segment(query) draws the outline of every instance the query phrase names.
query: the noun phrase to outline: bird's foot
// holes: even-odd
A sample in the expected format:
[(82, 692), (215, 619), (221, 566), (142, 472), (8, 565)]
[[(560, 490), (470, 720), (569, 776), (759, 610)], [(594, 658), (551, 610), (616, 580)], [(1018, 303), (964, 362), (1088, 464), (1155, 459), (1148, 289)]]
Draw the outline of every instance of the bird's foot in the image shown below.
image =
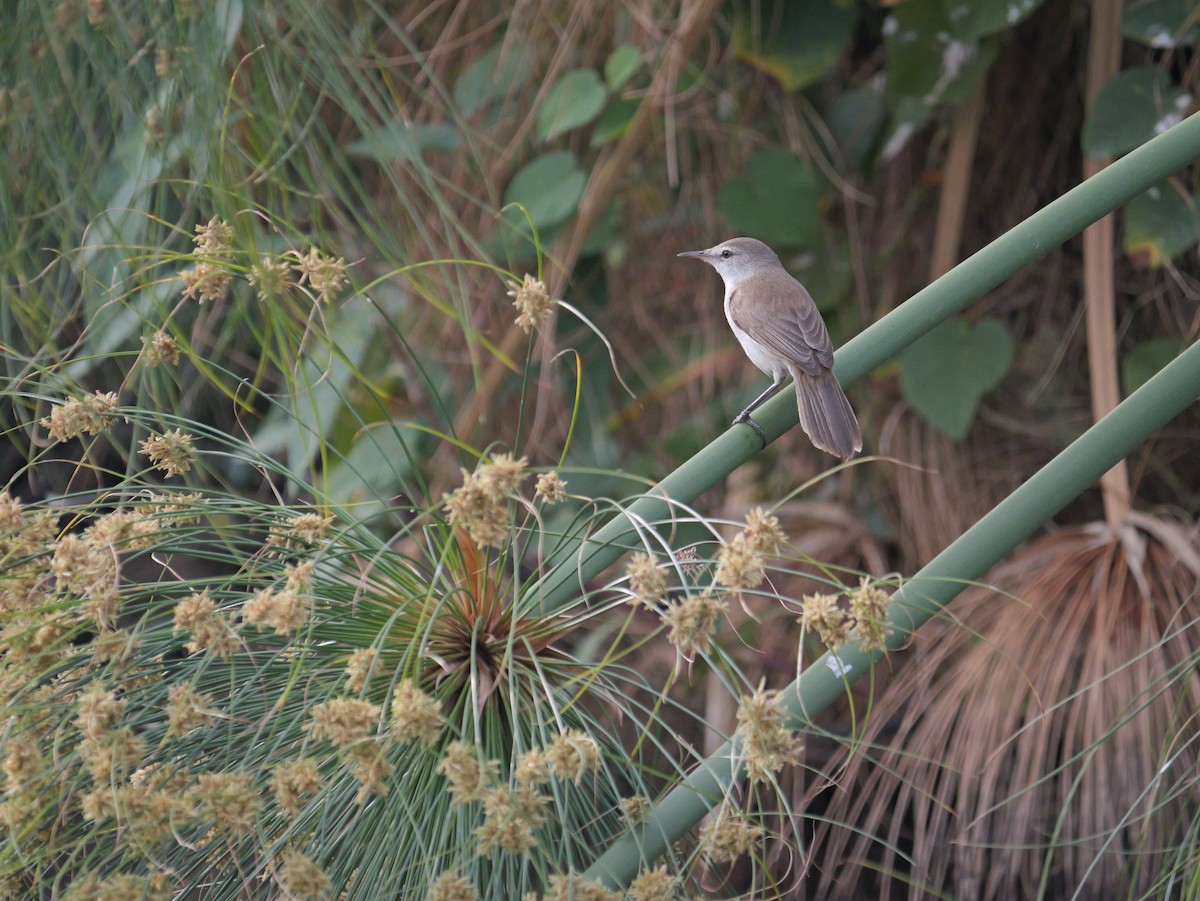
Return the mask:
[(768, 442), (762, 429), (750, 416), (748, 411), (742, 411), (733, 421), (732, 425), (743, 424), (747, 424), (756, 432), (762, 443), (764, 450)]

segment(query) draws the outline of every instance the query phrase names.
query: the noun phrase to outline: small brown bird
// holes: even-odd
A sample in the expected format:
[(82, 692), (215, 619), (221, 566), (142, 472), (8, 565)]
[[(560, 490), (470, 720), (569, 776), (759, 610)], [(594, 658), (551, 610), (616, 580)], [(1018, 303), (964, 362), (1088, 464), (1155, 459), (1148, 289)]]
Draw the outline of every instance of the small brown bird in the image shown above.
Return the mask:
[(801, 427), (816, 447), (842, 459), (848, 459), (863, 448), (860, 429), (852, 408), (833, 372), (833, 346), (820, 312), (806, 289), (786, 271), (776, 254), (765, 244), (753, 238), (736, 237), (706, 250), (682, 252), (679, 256), (704, 260), (719, 273), (725, 284), (724, 308), (732, 330), (752, 362), (773, 379), (772, 384), (735, 418), (734, 423), (749, 424), (767, 443), (761, 428), (749, 414), (781, 389), (790, 373), (795, 383)]

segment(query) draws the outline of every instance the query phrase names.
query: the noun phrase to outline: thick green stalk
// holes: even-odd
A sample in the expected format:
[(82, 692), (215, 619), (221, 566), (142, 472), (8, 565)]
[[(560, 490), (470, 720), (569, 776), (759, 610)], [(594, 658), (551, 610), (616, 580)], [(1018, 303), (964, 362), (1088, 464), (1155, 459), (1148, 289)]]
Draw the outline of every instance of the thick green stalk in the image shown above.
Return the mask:
[[(894, 596), (888, 619), (893, 628), (887, 642), (891, 650), (904, 646), (912, 632), (949, 603), (969, 582), (977, 579), (1120, 460), (1200, 396), (1200, 345), (1198, 341), (1050, 462), (917, 573)], [(734, 745), (728, 742), (653, 808), (644, 822), (622, 836), (594, 863), (587, 875), (614, 886), (627, 885), (644, 862), (652, 862), (720, 800), (732, 784), (745, 775)], [(865, 653), (855, 645), (843, 648), (836, 656), (828, 653), (808, 667), (799, 679), (781, 693), (793, 729), (803, 729), (883, 656), (883, 652)]]
[[(1049, 252), (1091, 224), (1200, 156), (1200, 112), (1163, 133), (1062, 196), (954, 268), (845, 345), (836, 355), (836, 371), (842, 384), (853, 383), (895, 355), (934, 326), (989, 291), (1024, 266)], [(569, 544), (550, 559), (546, 575), (535, 588), (543, 610), (552, 611), (575, 597), (585, 583), (615, 561), (635, 534), (631, 522), (659, 522), (671, 517), (669, 498), (686, 505), (759, 451), (759, 440), (748, 426), (731, 428), (660, 482), (657, 487), (580, 544)], [(755, 418), (771, 442), (797, 423), (797, 412), (791, 392), (785, 392), (756, 412)]]

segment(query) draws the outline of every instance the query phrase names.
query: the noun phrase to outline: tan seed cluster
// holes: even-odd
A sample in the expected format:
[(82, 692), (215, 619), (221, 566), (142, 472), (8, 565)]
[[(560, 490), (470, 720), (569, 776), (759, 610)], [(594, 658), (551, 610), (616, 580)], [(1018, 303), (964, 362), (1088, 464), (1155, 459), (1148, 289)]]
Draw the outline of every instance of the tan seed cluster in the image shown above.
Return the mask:
[(87, 537), (71, 534), (63, 537), (56, 545), (51, 563), (51, 570), (55, 577), (59, 592), (76, 594), (85, 600), (82, 611), (106, 629), (114, 625), (120, 604), (119, 583), (119, 559), (116, 550), (106, 544), (97, 544)]
[(181, 356), (181, 349), (176, 339), (165, 331), (159, 329), (148, 341), (144, 336), (141, 340), (146, 349), (146, 358), (149, 365), (154, 366), (168, 365), (175, 366), (179, 364)]
[(765, 563), (762, 553), (754, 547), (747, 534), (743, 531), (734, 536), (732, 540), (720, 549), (714, 580), (717, 584), (731, 591), (739, 592), (757, 587), (765, 578)]
[(468, 879), (453, 871), (449, 871), (441, 874), (434, 880), (426, 897), (426, 901), (477, 901), (478, 896), (473, 885)]
[(214, 702), (210, 696), (196, 691), (190, 684), (175, 684), (168, 689), (168, 703), (167, 707), (168, 723), (167, 736), (172, 737), (182, 736), (195, 729), (210, 725), (214, 716)]
[(87, 434), (95, 435), (105, 430), (119, 408), (117, 392), (102, 392), (97, 390), (91, 395), (78, 398), (71, 398), (51, 410), (50, 416), (42, 419), (40, 424), (48, 430), (50, 437), (57, 441), (64, 441)]
[(539, 474), (535, 486), (535, 493), (547, 504), (555, 504), (566, 500), (566, 482), (560, 478), (557, 472), (552, 471)]
[(347, 285), (345, 275), (346, 263), (343, 258), (336, 258), (322, 254), (317, 248), (313, 247), (306, 256), (295, 252), (297, 260), (296, 268), (300, 275), (299, 284), (307, 284), (317, 295), (317, 301), (327, 302)]
[(539, 327), (547, 319), (557, 303), (555, 299), (551, 298), (544, 282), (527, 273), (521, 283), (511, 282), (507, 296), (513, 297), (513, 305), (519, 312), (515, 323), (528, 334), (536, 327)]
[(299, 901), (321, 901), (329, 896), (332, 884), (329, 878), (317, 863), (305, 855), (297, 851), (292, 851), (284, 858), (277, 871), (277, 880), (290, 898)]
[(632, 824), (637, 823), (644, 819), (651, 807), (651, 800), (647, 797), (640, 794), (622, 799), (621, 804), (623, 816), (627, 823)]
[(579, 729), (568, 729), (557, 736), (545, 753), (551, 772), (563, 779), (573, 779), (578, 783), (586, 773), (594, 772), (599, 768), (600, 760), (599, 748), (595, 740), (585, 732)]
[(850, 618), (840, 606), (838, 596), (830, 594), (813, 594), (801, 599), (801, 614), (798, 621), (805, 630), (815, 632), (823, 644), (831, 651), (835, 652), (843, 646), (849, 635), (852, 625)]
[(295, 816), (302, 810), (306, 800), (314, 795), (325, 785), (316, 761), (310, 758), (301, 759), (275, 767), (272, 778), (272, 792), (279, 807), (290, 815)]
[(721, 812), (706, 822), (700, 832), (700, 843), (712, 861), (719, 864), (732, 864), (743, 854), (752, 850), (763, 838), (764, 830), (742, 815), (728, 812)]
[(198, 776), (195, 794), (200, 806), (198, 815), (212, 821), (219, 831), (232, 837), (247, 835), (253, 831), (256, 817), (262, 805), (262, 798), (254, 784), (253, 775), (249, 772), (240, 770), (223, 773), (203, 773)]
[(444, 496), (444, 509), (451, 525), (464, 530), (477, 545), (496, 547), (502, 546), (508, 534), (509, 516), (509, 496), (517, 490), (525, 476), (528, 461), (523, 457), (515, 460), (511, 454), (500, 454), (471, 474), (462, 469), (463, 485)]
[(667, 581), (664, 573), (657, 565), (654, 559), (646, 553), (639, 552), (631, 556), (626, 568), (626, 573), (629, 579), (630, 602), (639, 604), (646, 609), (653, 609), (665, 599), (667, 592)]
[(628, 897), (633, 901), (672, 901), (678, 897), (679, 881), (676, 877), (671, 876), (665, 864), (650, 870), (644, 870), (630, 883)]
[(312, 512), (294, 514), (282, 522), (270, 527), (267, 541), (268, 545), (289, 550), (302, 550), (324, 541), (328, 536), (334, 520), (333, 515), (325, 516)]
[(850, 615), (855, 619), (856, 637), (864, 651), (885, 650), (889, 630), (887, 616), (891, 603), (891, 596), (871, 584), (867, 578), (863, 577), (857, 590), (850, 593), (849, 598)]
[(279, 590), (267, 588), (260, 591), (243, 606), (243, 618), (246, 623), (274, 629), (275, 633), (286, 636), (304, 627), (309, 620), (311, 603), (309, 598), (290, 588)]
[(672, 605), (662, 614), (661, 623), (668, 628), (668, 641), (675, 646), (680, 656), (690, 662), (700, 653), (706, 651), (715, 632), (717, 621), (728, 609), (728, 604), (710, 592), (706, 591), (698, 594), (692, 594)]
[(447, 746), (445, 754), (438, 766), (438, 770), (447, 780), (450, 793), (455, 804), (461, 805), (482, 799), (490, 783), (498, 776), (498, 761), (481, 762), (473, 747), (459, 741), (454, 741)]
[(536, 844), (535, 830), (545, 823), (544, 809), (551, 802), (549, 797), (540, 793), (534, 787), (522, 785), (512, 789), (507, 786), (497, 786), (486, 791), (483, 798), (484, 812), (484, 821), (476, 830), (476, 835), (479, 840), (478, 852), (480, 856), (489, 856), (497, 849), (513, 854), (520, 854)]
[(265, 255), (260, 258), (259, 262), (251, 265), (247, 279), (250, 285), (255, 288), (259, 301), (266, 302), (275, 297), (281, 297), (287, 292), (292, 276), (290, 261), (285, 258), (277, 258)]
[(206, 650), (219, 657), (228, 657), (238, 646), (237, 636), (206, 590), (192, 594), (178, 603), (174, 610), (174, 632), (191, 632), (191, 637), (185, 646), (191, 654)]
[(404, 679), (399, 682), (394, 690), (392, 702), (393, 732), (397, 739), (401, 741), (413, 740), (428, 747), (434, 746), (441, 734), (444, 722), (439, 703), (425, 692), (411, 679)]
[(367, 701), (348, 697), (336, 697), (312, 707), (309, 727), (314, 739), (328, 738), (338, 747), (345, 747), (368, 740), (377, 729), (381, 708)]
[(748, 698), (743, 699), (738, 711), (736, 735), (740, 739), (742, 751), (751, 783), (767, 782), (785, 766), (798, 764), (803, 747), (802, 740), (789, 728), (778, 691), (767, 691), (761, 683), (757, 690)]
[(366, 686), (378, 658), (378, 651), (373, 647), (355, 649), (349, 657), (346, 667), (347, 690), (352, 693), (361, 693)]
[(227, 263), (231, 257), (232, 229), (222, 220), (214, 216), (206, 225), (198, 225), (193, 241), (196, 245), (196, 264), (182, 274), (184, 284), (183, 299), (197, 299), (202, 302), (219, 300), (225, 296), (232, 279)]
[(598, 882), (587, 879), (575, 873), (551, 875), (542, 901), (619, 901), (621, 896)]
[(151, 435), (139, 443), (140, 453), (148, 457), (152, 465), (162, 471), (168, 476), (180, 475), (191, 470), (197, 458), (193, 437), (177, 428), (159, 435)]
[(762, 554), (772, 554), (777, 552), (788, 540), (780, 525), (778, 518), (762, 508), (754, 508), (747, 516), (745, 529), (748, 545), (755, 551)]

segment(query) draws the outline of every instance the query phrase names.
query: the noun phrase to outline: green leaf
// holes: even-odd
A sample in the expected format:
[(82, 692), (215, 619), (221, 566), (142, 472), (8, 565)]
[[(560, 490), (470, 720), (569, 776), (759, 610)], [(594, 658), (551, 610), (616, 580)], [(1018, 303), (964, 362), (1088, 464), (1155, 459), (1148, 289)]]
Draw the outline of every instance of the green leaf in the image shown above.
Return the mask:
[(825, 121), (837, 146), (848, 163), (862, 169), (867, 163), (878, 140), (886, 114), (885, 95), (881, 86), (868, 85), (861, 88), (844, 91), (835, 98), (825, 116)]
[(1184, 348), (1184, 342), (1176, 337), (1149, 340), (1136, 346), (1124, 356), (1121, 367), (1122, 385), (1125, 396), (1130, 395), (1173, 360)]
[(962, 40), (973, 42), (990, 35), (1010, 29), (1026, 19), (1045, 0), (943, 0), (946, 16), (953, 29), (955, 36)]
[(589, 144), (593, 147), (598, 147), (620, 136), (632, 121), (640, 105), (637, 101), (615, 99), (608, 104), (594, 126)]
[(883, 29), (888, 87), (890, 94), (920, 97), (930, 106), (938, 102), (956, 103), (969, 94), (983, 77), (995, 56), (995, 46), (990, 41), (982, 44), (956, 36), (939, 0), (910, 0), (895, 8), (885, 21)]
[(461, 142), (459, 130), (451, 124), (423, 123), (410, 124), (402, 123), (392, 123), (377, 128), (364, 134), (360, 140), (350, 144), (346, 149), (350, 153), (382, 162), (417, 161), (425, 150), (441, 152), (452, 151), (458, 148)]
[(1082, 135), (1082, 146), (1085, 153), (1094, 158), (1117, 156), (1141, 145), (1181, 120), (1191, 100), (1190, 95), (1172, 83), (1167, 74), (1155, 67), (1146, 66), (1127, 69), (1115, 77), (1101, 90), (1085, 123)]
[(1013, 358), (1013, 343), (1008, 331), (1000, 321), (992, 318), (982, 319), (973, 329), (963, 318), (955, 317), (942, 323), (915, 342), (901, 356), (900, 386), (907, 402), (925, 421), (955, 440), (962, 440), (969, 430), (982, 397), (998, 385), (1010, 369)]
[(565, 73), (549, 92), (538, 113), (536, 126), (538, 135), (543, 141), (549, 141), (561, 134), (592, 122), (600, 113), (608, 99), (608, 92), (598, 73), (590, 69), (581, 69)]
[(532, 74), (532, 58), (516, 44), (498, 45), (486, 52), (472, 63), (456, 81), (452, 93), (456, 105), (464, 116), (470, 117), (485, 105), (508, 96), (523, 87)]
[(735, 57), (744, 63), (775, 78), (786, 91), (796, 91), (815, 83), (838, 62), (856, 27), (859, 15), (859, 3), (834, 0), (810, 0), (804, 3), (790, 3), (783, 0), (741, 0), (735, 7), (732, 41)]
[(1156, 268), (1194, 246), (1200, 236), (1200, 215), (1198, 211), (1198, 198), (1187, 194), (1175, 181), (1168, 180), (1135, 197), (1126, 207), (1124, 213), (1124, 251), (1138, 268)]
[(1200, 36), (1200, 0), (1128, 0), (1125, 7), (1123, 30), (1124, 36), (1152, 47), (1165, 49), (1194, 44)]
[[(509, 184), (504, 196), (504, 204), (516, 203), (522, 205), (540, 230), (563, 222), (575, 213), (586, 183), (586, 174), (580, 166), (574, 154), (569, 151), (554, 151), (535, 158), (518, 172)], [(511, 211), (505, 215), (524, 230), (524, 216)]]
[(727, 179), (718, 191), (717, 206), (722, 215), (735, 229), (770, 243), (792, 247), (814, 248), (818, 245), (820, 220), (819, 209), (825, 186), (817, 173), (781, 148), (770, 148), (756, 153), (747, 161), (744, 176)]
[(638, 48), (627, 44), (616, 47), (605, 63), (604, 72), (604, 78), (610, 90), (617, 91), (635, 74), (642, 64), (642, 53)]

